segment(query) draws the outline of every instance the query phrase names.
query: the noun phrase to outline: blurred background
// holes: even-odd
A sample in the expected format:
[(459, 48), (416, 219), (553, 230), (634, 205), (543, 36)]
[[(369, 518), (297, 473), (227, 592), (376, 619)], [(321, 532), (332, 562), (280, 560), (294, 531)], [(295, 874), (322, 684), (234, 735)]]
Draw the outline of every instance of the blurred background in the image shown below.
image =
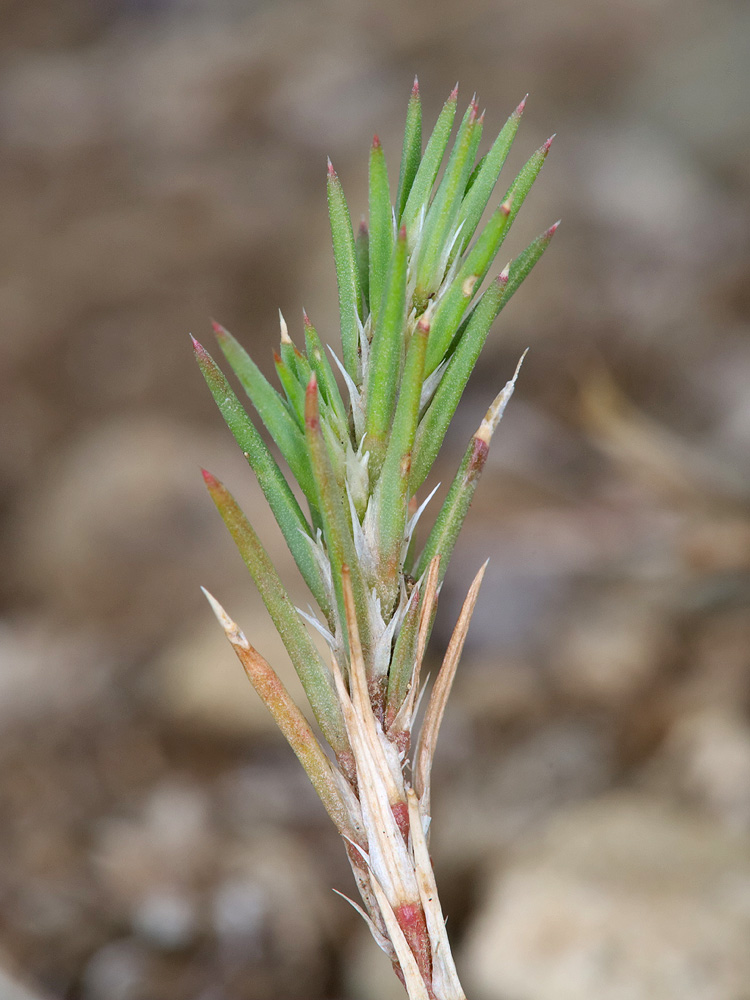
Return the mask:
[(489, 401), (531, 347), (442, 594), (433, 672), (471, 577), (488, 553), (492, 558), (436, 759), (433, 854), (467, 993), (474, 1000), (742, 1000), (750, 999), (750, 235), (749, 5), (741, 0), (475, 0), (463, 1), (251, 0), (6, 0), (0, 11), (0, 415), (0, 560), (0, 999), (28, 1000), (396, 1000), (402, 990), (365, 928), (329, 887), (355, 891), (339, 842), (304, 777), (244, 679), (197, 588), (208, 585), (286, 678), (290, 672), (271, 625), (200, 481), (199, 464), (226, 479), (292, 581), (282, 543), (193, 363), (187, 332), (209, 343), (210, 316), (243, 340), (270, 376), (280, 306), (299, 341), (303, 304), (325, 339), (337, 341), (335, 281), (326, 222), (325, 163), (332, 156), (356, 220), (366, 205), (367, 148), (377, 130), (396, 175), (403, 115), (416, 71), (429, 125), (458, 77), (464, 106), (477, 90), (488, 143), (527, 90), (530, 102), (500, 192), (533, 149), (557, 131), (550, 158), (508, 241), (509, 257), (562, 215), (564, 222), (549, 251), (499, 320), (446, 445), (438, 474), (446, 482)]

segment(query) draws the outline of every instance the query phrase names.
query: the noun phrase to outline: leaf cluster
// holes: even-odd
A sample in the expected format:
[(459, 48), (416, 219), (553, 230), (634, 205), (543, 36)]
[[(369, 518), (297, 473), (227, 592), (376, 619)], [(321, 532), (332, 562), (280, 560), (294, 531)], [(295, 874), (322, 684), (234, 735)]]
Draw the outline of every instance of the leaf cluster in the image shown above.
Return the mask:
[[(432, 593), (440, 585), (487, 456), (490, 439), (515, 384), (515, 377), (504, 387), (470, 442), (422, 550), (414, 545), (414, 527), (425, 505), (418, 498), (494, 320), (544, 253), (557, 227), (551, 227), (487, 281), (504, 241), (547, 156), (551, 140), (535, 151), (498, 199), (494, 191), (520, 123), (526, 100), (512, 113), (485, 154), (477, 158), (485, 120), (473, 98), (453, 134), (457, 108), (457, 88), (450, 93), (423, 148), (421, 100), (416, 80), (409, 102), (395, 198), (382, 146), (376, 135), (369, 156), (369, 219), (354, 233), (341, 182), (329, 161), (327, 191), (340, 309), (341, 356), (326, 347), (305, 313), (303, 317), (304, 349), (293, 343), (282, 317), (280, 346), (274, 357), (280, 391), (270, 383), (237, 340), (221, 326), (213, 324), (218, 347), (254, 410), (253, 418), (210, 353), (194, 341), (196, 358), (218, 407), (259, 482), (287, 544), (320, 612), (302, 615), (325, 636), (344, 679), (349, 675), (351, 622), (355, 621), (373, 710), (385, 727), (403, 725), (403, 707), (415, 686), (412, 672), (418, 644), (427, 641), (424, 608), (427, 569), (435, 566)], [(350, 752), (331, 670), (319, 654), (249, 521), (224, 486), (206, 472), (206, 484), (253, 577), (300, 676), (315, 715), (344, 770)], [(260, 420), (281, 457), (286, 473), (255, 424)]]

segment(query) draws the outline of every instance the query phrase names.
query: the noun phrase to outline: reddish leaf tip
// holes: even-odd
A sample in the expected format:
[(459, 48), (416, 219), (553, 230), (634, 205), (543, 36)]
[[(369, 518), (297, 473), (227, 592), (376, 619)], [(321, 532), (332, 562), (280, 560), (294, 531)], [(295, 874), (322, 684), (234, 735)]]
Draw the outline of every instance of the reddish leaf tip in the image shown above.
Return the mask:
[(317, 377), (314, 371), (311, 374), (306, 390), (308, 394), (313, 394), (317, 392)]
[(305, 307), (302, 308), (303, 324), (307, 327), (311, 327), (312, 324), (307, 313)]
[(278, 365), (282, 364), (282, 359), (280, 355), (277, 351), (274, 350), (273, 353), (274, 362), (277, 366)]
[(430, 329), (430, 322), (426, 318), (422, 317), (418, 322), (417, 329), (424, 333), (429, 333)]
[(457, 100), (459, 84), (457, 81), (454, 87), (449, 96), (448, 101), (455, 101)]
[(522, 100), (518, 105), (514, 113), (519, 116), (523, 114), (528, 98), (529, 94), (527, 93)]
[(201, 468), (201, 472), (203, 477), (206, 484), (209, 488), (214, 487), (218, 485), (218, 480), (210, 472), (203, 468)]
[(542, 147), (542, 150), (545, 156), (548, 152), (556, 136), (556, 132), (546, 140)]
[(337, 175), (335, 170), (332, 164), (330, 157), (327, 160), (327, 165), (328, 179), (332, 181), (336, 179)]
[(377, 133), (373, 135), (372, 148), (375, 149), (381, 149), (381, 142)]
[(363, 236), (367, 236), (369, 232), (369, 228), (367, 222), (363, 216), (360, 222), (358, 231), (358, 235)]
[(415, 76), (411, 93), (412, 98), (415, 98), (419, 96), (419, 87), (418, 78), (415, 74)]
[(226, 336), (228, 331), (220, 324), (212, 319), (211, 321), (212, 329), (217, 338), (221, 338)]
[(551, 239), (561, 224), (561, 220), (559, 220), (551, 226), (543, 235), (545, 239)]
[(499, 284), (504, 285), (508, 284), (511, 262), (508, 262), (502, 270), (498, 276), (497, 280)]
[(399, 230), (398, 238), (402, 241), (406, 241), (406, 225), (402, 224)]
[(511, 212), (512, 204), (512, 197), (509, 197), (500, 207), (502, 212), (507, 216), (509, 216)]

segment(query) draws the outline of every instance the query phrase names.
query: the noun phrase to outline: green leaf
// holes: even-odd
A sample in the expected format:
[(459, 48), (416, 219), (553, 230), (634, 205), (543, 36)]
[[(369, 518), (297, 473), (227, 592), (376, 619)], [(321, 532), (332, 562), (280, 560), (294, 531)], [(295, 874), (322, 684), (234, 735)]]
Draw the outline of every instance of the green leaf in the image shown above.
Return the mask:
[(244, 514), (232, 496), (219, 480), (204, 470), (203, 474), (208, 490), (257, 586), (259, 592), (290, 657), (310, 702), (311, 707), (325, 737), (336, 753), (347, 752), (349, 747), (342, 716), (329, 673), (290, 600), (268, 555)]
[(414, 300), (419, 313), (424, 309), (431, 294), (437, 290), (442, 282), (464, 190), (473, 166), (473, 152), (476, 148), (477, 110), (476, 102), (473, 98), (462, 121), (444, 174), (426, 217), (421, 235)]
[(515, 292), (520, 286), (548, 247), (560, 224), (559, 220), (538, 237), (520, 254), (507, 266), (508, 273), (501, 309), (505, 306)]
[(247, 353), (231, 334), (218, 324), (214, 323), (214, 332), (224, 355), (279, 449), (308, 500), (314, 503), (315, 491), (303, 432), (297, 424), (286, 403), (265, 378)]
[(476, 164), (469, 177), (464, 194), (464, 198), (468, 194), (475, 182), (480, 172), (483, 167), (487, 157), (485, 153)]
[(410, 249), (412, 248), (416, 239), (415, 225), (419, 218), (422, 208), (427, 205), (431, 191), (439, 170), (452, 129), (456, 111), (458, 87), (456, 86), (444, 104), (420, 162), (401, 216), (401, 224), (406, 226)]
[(449, 288), (441, 298), (431, 318), (431, 332), (425, 368), (426, 374), (431, 374), (442, 360), (472, 299), (485, 277), (503, 242), (509, 226), (510, 204), (506, 201), (493, 214), (476, 243), (466, 258)]
[(408, 106), (401, 162), (397, 200), (397, 220), (399, 224), (421, 160), (422, 124), (422, 113), (418, 82), (416, 76), (414, 82)]
[[(288, 402), (301, 430), (304, 428), (304, 389), (300, 384), (297, 378), (293, 345), (289, 344), (282, 344), (282, 354), (274, 351), (274, 362), (277, 373)], [(286, 359), (281, 355), (286, 354)]]
[(512, 378), (494, 400), (480, 426), (470, 442), (413, 574), (418, 578), (424, 573), (435, 555), (440, 554), (440, 564), (439, 581), (443, 580), (457, 536), (464, 522), (479, 478), (486, 462), (492, 437), (513, 392), (523, 359), (522, 357)]
[(470, 375), (474, 368), (493, 322), (528, 275), (549, 245), (558, 227), (559, 221), (538, 237), (506, 267), (485, 292), (467, 319), (450, 354), (450, 360), (430, 403), (420, 423), (415, 443), (410, 489), (412, 496), (426, 478), (442, 444), (446, 432)]
[(284, 363), (299, 381), (301, 376), (298, 370), (297, 359), (299, 353), (289, 335), (288, 327), (281, 311), (279, 309), (280, 333), (280, 354)]
[(342, 579), (343, 566), (349, 565), (351, 571), (352, 585), (358, 610), (362, 612), (359, 626), (364, 648), (369, 649), (370, 639), (369, 621), (367, 617), (368, 597), (354, 545), (351, 524), (343, 495), (333, 471), (321, 424), (318, 387), (314, 374), (306, 390), (306, 436), (317, 493), (317, 500), (323, 523), (325, 543), (330, 563), (341, 627), (345, 629), (346, 620)]
[(470, 177), (466, 192), (459, 213), (459, 222), (463, 223), (460, 238), (460, 252), (464, 253), (475, 232), (494, 189), (518, 129), (525, 105), (525, 97), (507, 121), (487, 155), (480, 161), (474, 174)]
[(553, 134), (539, 149), (535, 151), (519, 172), (507, 192), (504, 201), (511, 203), (511, 211), (508, 226), (512, 224), (532, 186), (543, 166), (555, 136)]
[(321, 407), (320, 422), (325, 444), (334, 478), (343, 496), (346, 492), (347, 478), (346, 452), (345, 447), (322, 412), (322, 396), (320, 399)]
[(407, 263), (406, 230), (402, 227), (394, 247), (383, 292), (382, 305), (374, 331), (371, 345), (366, 402), (366, 418), (367, 446), (370, 451), (370, 463), (371, 479), (379, 472), (391, 423), (402, 360), (404, 327), (406, 316), (406, 285)]
[(426, 364), (426, 374), (430, 374), (438, 366), (450, 344), (465, 310), (484, 279), (545, 160), (554, 136), (529, 158), (511, 185), (500, 207), (495, 211), (463, 263), (449, 290), (443, 295), (431, 320), (432, 330)]
[(386, 730), (392, 725), (407, 694), (413, 673), (420, 617), (420, 588), (415, 585), (409, 600), (409, 604), (395, 642), (388, 678), (385, 719)]
[[(311, 368), (316, 374), (321, 393), (328, 406), (334, 413), (340, 429), (345, 432), (347, 426), (347, 413), (332, 369), (327, 357), (321, 340), (305, 311), (303, 313), (306, 348)], [(309, 384), (309, 375), (307, 380)]]
[(370, 308), (369, 273), (369, 231), (366, 221), (362, 218), (355, 241), (355, 255), (357, 270), (361, 291), (362, 300), (361, 315), (365, 317)]
[(414, 460), (412, 465), (410, 488), (412, 495), (425, 480), (435, 460), (466, 384), (493, 323), (501, 308), (505, 284), (496, 278), (483, 294), (472, 315), (419, 426), (414, 449)]
[(392, 210), (391, 206), (387, 168), (384, 153), (377, 134), (373, 140), (370, 156), (369, 181), (369, 300), (373, 326), (376, 322), (393, 245)]
[(330, 624), (332, 620), (332, 608), (324, 582), (310, 545), (312, 535), (309, 524), (279, 467), (221, 371), (208, 353), (197, 341), (193, 340), (196, 359), (220, 412), (254, 472), (289, 548), (306, 583)]
[(359, 326), (361, 318), (361, 289), (350, 216), (341, 184), (329, 159), (327, 185), (329, 213), (338, 286), (343, 362), (349, 374), (357, 384), (359, 378), (360, 367), (359, 350)]
[(424, 320), (420, 320), (409, 344), (397, 405), (383, 466), (376, 488), (376, 507), (378, 514), (378, 544), (380, 557), (378, 579), (378, 586), (384, 608), (388, 610), (398, 595), (401, 551), (404, 541), (409, 496), (408, 489), (412, 452), (419, 414), (425, 355), (430, 326)]

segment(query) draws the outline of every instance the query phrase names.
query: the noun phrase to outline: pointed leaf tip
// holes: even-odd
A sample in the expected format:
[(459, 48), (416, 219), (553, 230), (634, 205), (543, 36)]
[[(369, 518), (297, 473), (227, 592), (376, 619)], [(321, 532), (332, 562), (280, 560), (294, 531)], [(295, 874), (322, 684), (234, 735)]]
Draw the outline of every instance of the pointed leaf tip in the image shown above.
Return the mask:
[(332, 180), (336, 179), (336, 172), (332, 164), (330, 157), (327, 160), (327, 165), (328, 179)]
[(200, 586), (200, 588), (210, 605), (215, 615), (222, 625), (226, 628), (225, 619), (228, 625), (228, 617), (222, 606), (205, 587)]
[(224, 630), (227, 637), (235, 649), (249, 650), (250, 646), (244, 634), (237, 624), (232, 620), (223, 607), (213, 596), (207, 589), (201, 586), (201, 590), (208, 601), (217, 619)]
[(545, 155), (547, 154), (556, 136), (556, 132), (550, 136), (542, 146), (542, 150)]
[(225, 328), (215, 320), (211, 320), (211, 325), (214, 333), (218, 336), (223, 335), (227, 332)]
[(372, 136), (373, 138), (372, 145), (373, 149), (377, 149), (381, 148), (381, 142), (377, 133)]
[(483, 442), (485, 446), (489, 447), (492, 437), (501, 419), (513, 393), (522, 366), (528, 352), (528, 347), (520, 357), (513, 375), (493, 401), (474, 436), (475, 441)]
[(459, 86), (459, 82), (457, 81), (454, 87), (449, 96), (448, 100), (457, 100)]
[(201, 472), (205, 482), (207, 486), (212, 487), (218, 485), (218, 480), (210, 472), (203, 468), (201, 468)]
[(551, 239), (561, 224), (561, 220), (559, 220), (551, 226), (544, 234), (544, 238)]
[(415, 76), (411, 93), (413, 98), (419, 95), (419, 87), (418, 78), (415, 74)]
[(523, 114), (529, 96), (528, 92), (519, 104), (516, 109), (515, 114), (519, 116)]

